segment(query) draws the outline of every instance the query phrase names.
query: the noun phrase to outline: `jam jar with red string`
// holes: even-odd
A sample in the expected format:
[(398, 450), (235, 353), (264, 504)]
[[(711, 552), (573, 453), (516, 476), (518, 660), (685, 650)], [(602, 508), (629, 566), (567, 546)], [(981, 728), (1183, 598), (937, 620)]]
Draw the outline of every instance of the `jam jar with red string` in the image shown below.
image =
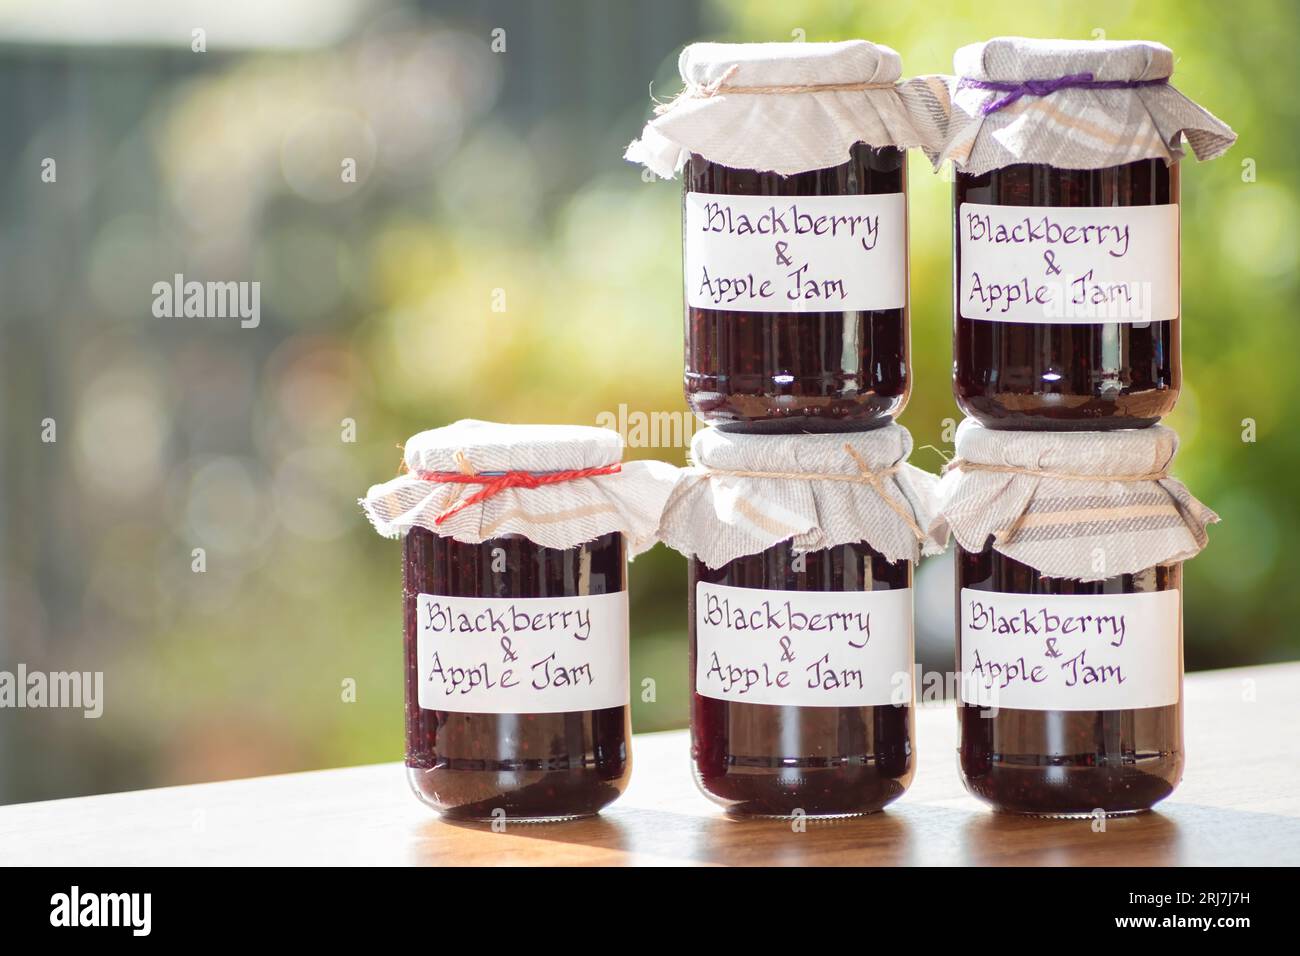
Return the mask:
[(580, 426), (528, 426), (464, 421), (420, 433), (406, 442), (403, 475), (371, 488), (361, 504), (379, 533), (403, 538), (402, 599), (406, 709), (406, 763), (410, 784), (419, 798), (448, 817), (511, 822), (566, 819), (596, 814), (624, 791), (631, 770), (627, 558), (653, 545), (655, 529), (676, 469), (658, 462), (621, 462), (621, 438), (614, 431)]

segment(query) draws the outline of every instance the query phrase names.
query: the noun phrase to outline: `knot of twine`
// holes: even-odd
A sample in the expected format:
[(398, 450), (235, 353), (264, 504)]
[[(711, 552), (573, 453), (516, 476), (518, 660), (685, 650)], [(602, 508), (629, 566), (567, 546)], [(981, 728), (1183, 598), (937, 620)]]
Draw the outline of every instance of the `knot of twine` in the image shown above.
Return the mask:
[(1129, 89), (1168, 84), (1169, 77), (1145, 80), (1116, 80), (1102, 81), (1096, 80), (1090, 71), (1049, 79), (1034, 79), (1010, 82), (986, 80), (964, 77), (959, 80), (957, 89), (974, 89), (998, 92), (1006, 94), (986, 102), (980, 108), (981, 115), (986, 116), (1009, 106), (1025, 96), (1044, 97), (1065, 88), (1104, 89)]
[(903, 467), (901, 462), (887, 468), (873, 471), (857, 451), (850, 444), (844, 444), (844, 451), (853, 459), (859, 470), (857, 475), (789, 472), (769, 472), (704, 468), (703, 473), (708, 476), (759, 478), (802, 481), (826, 481), (865, 484), (873, 488), (881, 499), (902, 518), (918, 541), (924, 542), (927, 536), (917, 523), (910, 509), (899, 503), (887, 490), (883, 479), (894, 476)]
[(1133, 482), (1162, 480), (1170, 477), (1167, 468), (1136, 475), (1084, 475), (1048, 470), (1024, 468), (1007, 465), (997, 465), (977, 463), (957, 457), (945, 465), (943, 469), (944, 474), (955, 469), (967, 472), (985, 472), (1064, 480)]
[(511, 471), (496, 473), (479, 473), (472, 467), (463, 451), (457, 451), (454, 456), (459, 472), (416, 472), (417, 477), (425, 481), (441, 484), (482, 485), (480, 489), (461, 501), (445, 510), (435, 518), (434, 525), (439, 525), (464, 510), (489, 499), (509, 488), (535, 488), (584, 478), (614, 474), (621, 471), (621, 463), (589, 468), (537, 473), (525, 471)]
[(657, 105), (654, 110), (655, 115), (663, 115), (678, 105), (681, 101), (691, 99), (705, 99), (724, 94), (757, 95), (852, 91), (861, 91), (877, 89), (893, 89), (896, 85), (894, 81), (877, 83), (866, 82), (772, 86), (732, 86), (727, 83), (740, 68), (740, 64), (732, 64), (716, 79), (707, 84), (688, 84), (671, 100)]

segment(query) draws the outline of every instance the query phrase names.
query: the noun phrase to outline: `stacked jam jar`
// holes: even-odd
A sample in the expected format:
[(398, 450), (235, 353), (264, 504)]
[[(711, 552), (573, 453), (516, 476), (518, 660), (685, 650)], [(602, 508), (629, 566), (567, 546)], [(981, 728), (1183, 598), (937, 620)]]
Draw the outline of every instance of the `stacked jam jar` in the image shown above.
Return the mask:
[(691, 459), (666, 507), (659, 536), (689, 559), (691, 742), (696, 781), (705, 794), (735, 815), (844, 816), (877, 811), (903, 793), (914, 774), (911, 572), (927, 543), (935, 480), (907, 463), (912, 438), (896, 422), (910, 391), (906, 149), (924, 143), (899, 93), (900, 57), (888, 48), (857, 40), (838, 43), (694, 44), (680, 55), (682, 94), (660, 107), (626, 157), (684, 185), (685, 396), (696, 415), (713, 426), (696, 434)]
[(954, 163), (954, 395), (968, 418), (957, 431), (956, 454), (941, 487), (937, 529), (956, 538), (961, 773), (969, 791), (998, 809), (1035, 814), (1127, 813), (1148, 809), (1175, 788), (1183, 769), (1181, 563), (1205, 546), (1205, 524), (1218, 519), (1168, 475), (1178, 436), (1157, 422), (1174, 408), (1180, 391), (1180, 143), (1184, 136), (1201, 160), (1221, 154), (1234, 140), (1231, 130), (1171, 87), (1172, 52), (1150, 42), (1074, 42), (1000, 38), (958, 50), (954, 78), (910, 87), (925, 114), (946, 117), (946, 138), (931, 158)]

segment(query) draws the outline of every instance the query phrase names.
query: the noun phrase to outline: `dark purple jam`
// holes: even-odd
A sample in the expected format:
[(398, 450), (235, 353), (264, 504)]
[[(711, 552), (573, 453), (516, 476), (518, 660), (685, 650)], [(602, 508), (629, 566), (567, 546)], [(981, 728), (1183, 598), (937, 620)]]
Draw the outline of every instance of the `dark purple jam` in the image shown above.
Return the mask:
[[(563, 713), (490, 714), (428, 710), (419, 707), (416, 640), (418, 594), (508, 598), (588, 596), (626, 590), (626, 568), (623, 535), (614, 532), (572, 549), (560, 550), (539, 546), (520, 536), (501, 537), (481, 544), (465, 544), (415, 527), (405, 537), (403, 566), (406, 669), (407, 774), (420, 799), (453, 818), (490, 819), (496, 810), (504, 811), (506, 820), (560, 818), (595, 814), (619, 796), (630, 776), (630, 708), (626, 707)], [(493, 570), (493, 550), (504, 551), (504, 570)]]
[[(1181, 696), (1179, 703), (1167, 706), (1113, 711), (1053, 711), (999, 708), (995, 717), (984, 707), (959, 702), (960, 766), (964, 783), (971, 793), (1000, 811), (1047, 815), (1089, 815), (1099, 808), (1112, 815), (1146, 810), (1170, 795), (1181, 778), (1184, 763)], [(1168, 565), (1088, 583), (1042, 576), (1036, 570), (987, 548), (978, 554), (957, 547), (957, 591), (960, 616), (961, 588), (1023, 594), (1128, 594), (1179, 589), (1181, 584), (1181, 565)], [(962, 660), (961, 635), (958, 627), (957, 668)]]
[(791, 706), (723, 701), (694, 692), (696, 669), (696, 582), (769, 590), (840, 591), (887, 590), (911, 587), (911, 563), (889, 561), (861, 542), (805, 554), (806, 570), (794, 571), (791, 548), (781, 545), (759, 554), (740, 557), (715, 570), (694, 559), (690, 561), (689, 594), (692, 753), (697, 784), (707, 796), (736, 815), (789, 816), (798, 810), (809, 816), (855, 815), (877, 811), (899, 797), (911, 783), (914, 767), (911, 706), (825, 707)]
[[(1179, 320), (1142, 323), (1044, 324), (968, 319), (955, 309), (954, 362), (954, 395), (962, 410), (988, 427), (1004, 429), (1102, 429), (1142, 427), (1152, 424), (1174, 408), (1181, 384)], [(1111, 207), (1177, 204), (1179, 200), (1179, 166), (1151, 158), (1120, 166), (1091, 170), (1067, 170), (1040, 164), (1015, 164), (977, 176), (958, 173), (954, 189), (954, 275), (961, 276), (959, 229), (961, 204), (1051, 207)]]
[[(688, 307), (685, 331), (685, 395), (695, 413), (710, 423), (742, 423), (751, 431), (807, 431), (853, 429), (892, 418), (901, 412), (909, 396), (908, 309), (792, 313), (726, 311)], [(729, 195), (788, 197), (906, 193), (906, 154), (894, 147), (873, 148), (860, 143), (852, 147), (850, 160), (839, 166), (786, 176), (720, 166), (693, 154), (684, 171), (685, 191)]]

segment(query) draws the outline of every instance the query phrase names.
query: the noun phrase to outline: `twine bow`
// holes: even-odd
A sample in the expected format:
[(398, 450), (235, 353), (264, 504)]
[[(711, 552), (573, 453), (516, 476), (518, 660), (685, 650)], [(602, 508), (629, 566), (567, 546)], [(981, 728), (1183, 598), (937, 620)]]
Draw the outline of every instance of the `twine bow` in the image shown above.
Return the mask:
[(893, 476), (901, 469), (902, 463), (897, 463), (884, 469), (872, 470), (856, 449), (846, 443), (843, 450), (853, 459), (859, 470), (859, 475), (788, 472), (768, 472), (703, 468), (704, 474), (710, 477), (715, 476), (777, 479), (786, 480), (848, 482), (870, 486), (884, 502), (902, 518), (918, 541), (924, 542), (927, 536), (917, 523), (911, 509), (900, 504), (887, 490), (884, 479)]

